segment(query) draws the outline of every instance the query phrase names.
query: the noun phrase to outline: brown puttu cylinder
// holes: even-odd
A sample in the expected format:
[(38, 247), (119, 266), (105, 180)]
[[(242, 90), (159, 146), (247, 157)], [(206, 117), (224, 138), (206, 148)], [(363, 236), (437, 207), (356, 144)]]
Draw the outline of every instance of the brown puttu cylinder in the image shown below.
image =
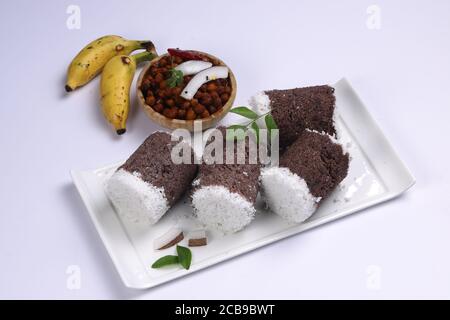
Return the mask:
[(250, 99), (250, 105), (261, 114), (270, 111), (279, 129), (279, 145), (282, 150), (294, 142), (301, 133), (306, 129), (322, 132), (334, 136), (336, 132), (334, 123), (335, 99), (333, 87), (326, 85), (282, 90), (269, 90), (258, 93)]
[(120, 215), (138, 223), (155, 224), (173, 204), (189, 189), (190, 185), (196, 174), (198, 165), (194, 163), (194, 153), (190, 146), (185, 146), (191, 153), (191, 162), (177, 164), (172, 161), (171, 153), (176, 144), (185, 142), (171, 141), (171, 135), (164, 132), (154, 132), (143, 143), (113, 175), (107, 183), (106, 192)]
[(263, 195), (268, 205), (272, 211), (290, 221), (298, 223), (303, 221), (312, 215), (322, 200), (329, 196), (338, 184), (347, 176), (349, 164), (349, 154), (345, 153), (341, 145), (336, 142), (326, 134), (304, 130), (293, 144), (289, 146), (280, 158), (279, 166), (263, 169), (261, 176)]
[[(237, 163), (237, 142), (233, 141), (234, 149), (233, 150), (234, 164), (227, 164), (225, 160), (221, 163), (215, 163), (209, 164), (203, 161), (199, 167), (199, 171), (198, 178), (193, 182), (192, 203), (195, 215), (199, 221), (207, 227), (221, 231), (223, 233), (229, 233), (236, 232), (242, 229), (252, 221), (256, 211), (254, 206), (259, 188), (260, 165), (256, 163), (252, 164), (250, 160), (248, 143), (245, 144), (245, 161), (241, 164)], [(222, 127), (214, 130), (219, 133), (222, 138), (223, 154), (225, 156), (227, 143), (225, 133), (225, 128)], [(213, 143), (211, 137), (208, 143)]]

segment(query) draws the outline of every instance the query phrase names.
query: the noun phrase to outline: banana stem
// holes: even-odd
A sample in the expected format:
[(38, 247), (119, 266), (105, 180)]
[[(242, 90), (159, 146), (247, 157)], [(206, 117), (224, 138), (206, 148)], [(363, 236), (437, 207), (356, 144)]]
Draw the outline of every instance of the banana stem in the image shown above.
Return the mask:
[(149, 61), (155, 58), (156, 56), (154, 53), (145, 51), (144, 52), (138, 53), (134, 55), (130, 56), (136, 61), (136, 64), (138, 64), (145, 61)]
[(144, 49), (145, 49), (150, 52), (154, 52), (155, 51), (155, 47), (152, 41), (140, 41), (140, 47)]

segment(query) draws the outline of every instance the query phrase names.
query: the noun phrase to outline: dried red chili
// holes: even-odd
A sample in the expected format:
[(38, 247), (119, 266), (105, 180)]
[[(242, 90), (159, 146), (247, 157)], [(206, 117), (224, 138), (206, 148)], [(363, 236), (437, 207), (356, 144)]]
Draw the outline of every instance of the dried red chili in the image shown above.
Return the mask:
[(204, 60), (205, 58), (205, 56), (197, 52), (190, 50), (182, 50), (173, 48), (169, 48), (168, 51), (168, 53), (172, 56), (174, 56), (182, 58), (188, 60)]

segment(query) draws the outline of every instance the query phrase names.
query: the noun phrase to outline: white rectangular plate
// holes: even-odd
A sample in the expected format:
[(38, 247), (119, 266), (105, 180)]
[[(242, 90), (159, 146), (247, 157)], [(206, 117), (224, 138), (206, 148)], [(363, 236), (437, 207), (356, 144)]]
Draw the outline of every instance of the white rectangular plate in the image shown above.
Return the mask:
[(351, 155), (349, 174), (329, 198), (324, 201), (316, 213), (304, 223), (295, 225), (289, 224), (274, 214), (264, 209), (260, 199), (257, 204), (258, 213), (254, 221), (244, 230), (232, 235), (223, 236), (212, 231), (208, 231), (208, 246), (193, 248), (193, 261), (190, 270), (181, 269), (177, 266), (159, 269), (152, 269), (150, 264), (163, 255), (172, 254), (176, 251), (173, 247), (163, 251), (154, 251), (153, 240), (175, 225), (186, 231), (200, 228), (192, 217), (192, 210), (186, 198), (169, 211), (155, 226), (144, 228), (123, 221), (119, 218), (104, 192), (104, 183), (120, 164), (89, 171), (71, 171), (74, 182), (87, 208), (93, 222), (125, 285), (132, 288), (149, 288), (191, 273), (265, 245), (337, 219), (395, 197), (410, 188), (415, 182), (413, 177), (399, 158), (346, 79), (342, 79), (335, 85), (337, 105), (337, 126), (341, 136), (340, 140)]

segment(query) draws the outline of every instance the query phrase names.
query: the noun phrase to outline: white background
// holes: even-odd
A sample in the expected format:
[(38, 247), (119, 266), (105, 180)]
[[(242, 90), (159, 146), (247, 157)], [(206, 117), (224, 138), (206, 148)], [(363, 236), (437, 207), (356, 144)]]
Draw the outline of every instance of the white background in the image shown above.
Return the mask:
[[(265, 298), (450, 298), (449, 136), (450, 104), (450, 2), (446, 1), (196, 1), (31, 1), (1, 1), (0, 8), (1, 57), (0, 159), (0, 298), (138, 298), (149, 299), (172, 298)], [(161, 53), (169, 47), (193, 48), (220, 56), (233, 69), (238, 81), (237, 104), (245, 104), (249, 96), (257, 90), (333, 83), (343, 76), (347, 77), (417, 179), (417, 184), (401, 198), (266, 247), (211, 268), (147, 291), (128, 290), (123, 286), (104, 248), (70, 179), (69, 170), (94, 168), (124, 159), (156, 128), (136, 105), (129, 120), (129, 131), (118, 138), (105, 123), (100, 112), (98, 79), (68, 96), (63, 90), (66, 69), (72, 57), (88, 42), (104, 34), (119, 34), (128, 38), (153, 40)], [(81, 30), (71, 30), (66, 27), (67, 8), (72, 3), (81, 8)], [(66, 268), (77, 264), (81, 270), (81, 290), (68, 290)], [(372, 30), (367, 27), (367, 7), (375, 3), (381, 10), (381, 30)], [(380, 271), (380, 286), (371, 286), (370, 265)]]

